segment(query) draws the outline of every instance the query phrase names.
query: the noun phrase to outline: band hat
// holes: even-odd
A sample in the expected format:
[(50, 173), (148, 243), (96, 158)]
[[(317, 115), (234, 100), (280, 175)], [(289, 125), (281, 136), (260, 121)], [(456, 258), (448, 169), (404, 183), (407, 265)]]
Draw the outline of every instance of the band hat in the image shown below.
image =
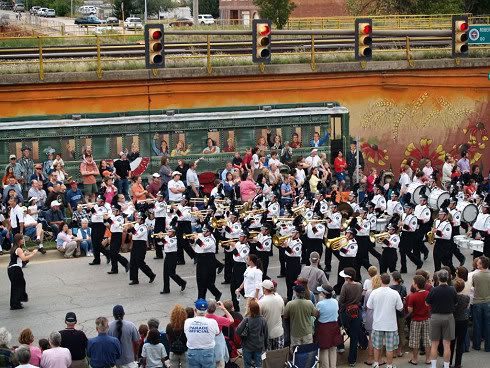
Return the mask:
[(152, 176), (154, 178), (160, 178), (161, 177), (159, 173), (153, 173)]
[(61, 206), (61, 203), (56, 200), (55, 200), (51, 202), (51, 207), (57, 206)]
[(273, 282), (270, 280), (263, 280), (261, 284), (262, 288), (263, 288), (267, 290), (273, 290), (275, 288)]
[(174, 171), (172, 174), (172, 178), (177, 175), (181, 176), (182, 174), (178, 171)]
[(77, 322), (77, 318), (75, 313), (73, 312), (68, 312), (65, 317), (65, 322), (71, 323), (75, 323)]

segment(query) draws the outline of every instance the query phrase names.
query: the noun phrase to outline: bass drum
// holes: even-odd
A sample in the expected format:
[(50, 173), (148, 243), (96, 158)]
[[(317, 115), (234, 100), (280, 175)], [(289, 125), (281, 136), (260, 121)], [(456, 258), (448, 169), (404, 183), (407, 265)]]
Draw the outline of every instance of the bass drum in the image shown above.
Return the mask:
[(478, 207), (474, 204), (466, 201), (460, 201), (459, 203), (458, 201), (456, 208), (461, 214), (461, 220), (466, 223), (473, 223), (476, 219), (479, 213)]
[(450, 198), (450, 193), (446, 191), (439, 188), (435, 188), (437, 189), (432, 190), (429, 196), (428, 197), (428, 204), (431, 209), (435, 210), (439, 210), (441, 206), (445, 200)]
[(420, 204), (420, 197), (422, 188), (426, 187), (426, 195), (429, 197), (431, 191), (428, 187), (423, 184), (419, 183), (411, 183), (407, 188), (407, 193), (411, 193), (411, 202), (414, 204)]

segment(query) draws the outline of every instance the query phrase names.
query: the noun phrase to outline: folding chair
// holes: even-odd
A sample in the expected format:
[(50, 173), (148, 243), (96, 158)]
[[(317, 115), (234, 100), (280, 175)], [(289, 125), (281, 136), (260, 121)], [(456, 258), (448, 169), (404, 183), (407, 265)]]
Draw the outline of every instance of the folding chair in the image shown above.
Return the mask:
[(319, 348), (317, 344), (310, 344), (300, 345), (296, 347), (293, 353), (293, 361), (288, 363), (287, 368), (314, 368), (318, 367), (319, 363)]
[(289, 346), (285, 348), (276, 350), (268, 351), (266, 353), (266, 358), (263, 362), (262, 368), (281, 368), (285, 367), (288, 362), (289, 358), (289, 350), (290, 352)]

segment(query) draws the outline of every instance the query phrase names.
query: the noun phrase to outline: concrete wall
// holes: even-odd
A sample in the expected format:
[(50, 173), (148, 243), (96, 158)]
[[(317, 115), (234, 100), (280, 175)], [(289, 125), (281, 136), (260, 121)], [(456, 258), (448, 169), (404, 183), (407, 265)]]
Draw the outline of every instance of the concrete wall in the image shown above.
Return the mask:
[(33, 77), (9, 77), (0, 82), (0, 117), (8, 117), (80, 113), (93, 113), (146, 110), (149, 103), (151, 109), (186, 108), (302, 102), (337, 101), (349, 108), (351, 115), (350, 125), (351, 135), (361, 137), (364, 153), (369, 163), (382, 168), (392, 167), (396, 171), (403, 160), (410, 157), (420, 160), (430, 157), (439, 168), (445, 153), (450, 152), (457, 155), (463, 145), (469, 150), (472, 162), (484, 165), (486, 175), (490, 164), (490, 152), (488, 138), (490, 119), (488, 60), (462, 61), (463, 65), (455, 68), (454, 61), (417, 62), (415, 68), (407, 69), (406, 63), (369, 63), (367, 70), (361, 70), (358, 63), (346, 63), (341, 66), (319, 65), (316, 73), (308, 72), (309, 65), (268, 66), (265, 74), (259, 74), (256, 67), (213, 69), (214, 76), (207, 77), (204, 69), (167, 70), (149, 81), (146, 71), (105, 73), (102, 81), (78, 81), (91, 79), (94, 75), (47, 75), (48, 82), (34, 83)]

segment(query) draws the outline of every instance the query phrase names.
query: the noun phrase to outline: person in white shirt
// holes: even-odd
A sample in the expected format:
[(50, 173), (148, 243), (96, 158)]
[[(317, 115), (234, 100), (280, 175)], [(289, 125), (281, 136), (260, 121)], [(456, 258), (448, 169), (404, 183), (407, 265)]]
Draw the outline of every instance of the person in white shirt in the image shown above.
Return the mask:
[(442, 168), (442, 175), (441, 184), (443, 188), (448, 189), (451, 182), (451, 178), (452, 170), (454, 166), (454, 161), (453, 157), (449, 154), (446, 154), (445, 159), (445, 161)]
[(189, 166), (189, 169), (187, 170), (186, 177), (186, 181), (187, 185), (192, 193), (193, 198), (194, 197), (200, 197), (200, 185), (198, 176), (196, 170), (196, 166), (197, 166), (196, 162), (192, 162)]
[(244, 295), (247, 299), (259, 299), (262, 295), (262, 270), (258, 267), (259, 261), (258, 257), (254, 254), (249, 254), (247, 258), (247, 268), (244, 273), (243, 281), (240, 285), (235, 292), (238, 296), (243, 289)]
[(268, 162), (268, 166), (271, 167), (271, 165), (275, 165), (276, 167), (280, 167), (282, 164), (280, 160), (278, 159), (278, 155), (277, 151), (272, 151), (271, 153), (271, 157)]
[(400, 189), (400, 196), (402, 197), (407, 191), (408, 186), (412, 183), (412, 179), (410, 175), (411, 171), (411, 170), (410, 166), (406, 165), (401, 169), (403, 170), (401, 174), (399, 179)]
[(206, 300), (202, 299), (198, 299), (195, 303), (195, 317), (187, 319), (184, 324), (184, 330), (187, 340), (187, 346), (188, 350), (186, 354), (188, 366), (193, 367), (214, 367), (215, 365), (214, 349), (215, 345), (215, 338), (220, 332), (216, 319), (206, 318), (205, 315), (208, 308), (208, 304)]
[(186, 190), (184, 183), (180, 180), (181, 178), (181, 173), (178, 171), (174, 171), (172, 174), (172, 180), (169, 181), (168, 186), (168, 191), (169, 201), (172, 202), (179, 202), (183, 199), (183, 195)]
[(18, 196), (8, 198), (8, 203), (11, 209), (9, 215), (11, 231), (12, 236), (19, 233), (24, 235), (24, 212), (22, 208), (19, 204)]
[(374, 349), (374, 361), (372, 368), (378, 368), (382, 349), (384, 345), (386, 349), (387, 364), (386, 368), (393, 368), (393, 351), (398, 348), (399, 340), (396, 311), (401, 311), (404, 307), (399, 293), (389, 287), (391, 276), (385, 273), (381, 275), (382, 287), (372, 291), (367, 302), (367, 308), (373, 310), (373, 322), (372, 341)]
[(321, 159), (318, 155), (318, 149), (315, 148), (311, 150), (310, 156), (309, 156), (305, 159), (305, 163), (308, 169), (311, 170), (312, 168), (316, 168), (320, 166), (321, 166)]
[(284, 346), (284, 330), (282, 322), (282, 316), (284, 312), (284, 299), (274, 291), (275, 288), (273, 282), (269, 280), (264, 280), (261, 285), (263, 292), (263, 297), (258, 302), (260, 308), (260, 312), (267, 322), (268, 334), (267, 351), (282, 349)]
[(431, 165), (431, 161), (429, 160), (427, 160), (425, 164), (425, 165), (422, 170), (426, 178), (427, 178), (431, 177), (434, 171), (433, 167)]

